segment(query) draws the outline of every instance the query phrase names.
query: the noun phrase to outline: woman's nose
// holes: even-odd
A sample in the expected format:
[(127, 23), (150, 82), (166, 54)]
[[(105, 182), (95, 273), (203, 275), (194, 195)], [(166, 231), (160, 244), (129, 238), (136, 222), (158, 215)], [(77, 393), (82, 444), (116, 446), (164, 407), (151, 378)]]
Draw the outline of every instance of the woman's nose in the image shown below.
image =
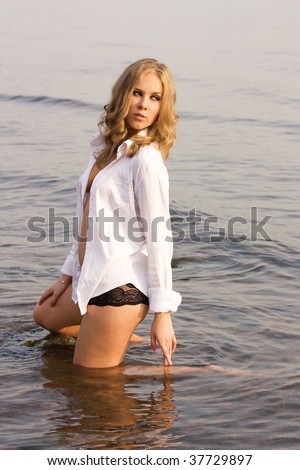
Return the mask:
[(142, 97), (139, 104), (139, 108), (142, 109), (146, 109), (147, 107), (146, 99), (143, 97)]

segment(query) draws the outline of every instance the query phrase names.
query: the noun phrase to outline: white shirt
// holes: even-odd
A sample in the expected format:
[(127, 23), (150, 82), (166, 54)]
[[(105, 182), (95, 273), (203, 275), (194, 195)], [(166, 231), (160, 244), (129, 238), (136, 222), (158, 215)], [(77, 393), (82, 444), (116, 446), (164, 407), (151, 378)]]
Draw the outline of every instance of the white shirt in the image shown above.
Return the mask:
[[(119, 146), (116, 159), (99, 172), (96, 176), (91, 187), (88, 226), (88, 239), (83, 263), (81, 267), (78, 258), (78, 237), (75, 237), (70, 253), (62, 268), (61, 272), (72, 277), (72, 298), (79, 306), (82, 315), (86, 313), (88, 302), (91, 298), (130, 282), (149, 297), (149, 309), (155, 312), (175, 312), (181, 302), (180, 294), (172, 290), (172, 280), (171, 263), (173, 251), (172, 235), (169, 208), (169, 186), (168, 173), (160, 152), (154, 144), (144, 146), (132, 158), (126, 157), (126, 151), (132, 142), (129, 138)], [(101, 135), (97, 134), (91, 141), (91, 155), (86, 170), (77, 182), (77, 208), (78, 234), (82, 223), (84, 202), (89, 174), (103, 145)]]

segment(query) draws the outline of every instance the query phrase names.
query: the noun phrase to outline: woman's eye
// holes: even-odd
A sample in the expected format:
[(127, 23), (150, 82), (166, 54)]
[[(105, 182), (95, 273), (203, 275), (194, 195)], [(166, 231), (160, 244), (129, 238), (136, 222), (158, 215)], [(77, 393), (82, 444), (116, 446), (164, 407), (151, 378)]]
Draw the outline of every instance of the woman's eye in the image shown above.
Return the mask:
[(153, 95), (151, 98), (156, 101), (159, 101), (160, 100), (160, 96), (156, 95)]
[(134, 90), (133, 93), (134, 96), (141, 96), (141, 92), (137, 90)]

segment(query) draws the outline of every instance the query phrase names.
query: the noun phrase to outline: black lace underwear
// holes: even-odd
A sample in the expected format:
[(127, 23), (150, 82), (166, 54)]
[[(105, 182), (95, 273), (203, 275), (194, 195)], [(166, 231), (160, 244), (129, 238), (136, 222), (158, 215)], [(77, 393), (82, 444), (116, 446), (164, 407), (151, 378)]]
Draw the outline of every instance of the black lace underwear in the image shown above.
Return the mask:
[(109, 305), (114, 306), (135, 305), (142, 304), (149, 305), (149, 301), (148, 297), (144, 294), (132, 284), (129, 283), (124, 286), (121, 286), (113, 289), (98, 296), (91, 298), (88, 304), (91, 305), (101, 306), (105, 306)]

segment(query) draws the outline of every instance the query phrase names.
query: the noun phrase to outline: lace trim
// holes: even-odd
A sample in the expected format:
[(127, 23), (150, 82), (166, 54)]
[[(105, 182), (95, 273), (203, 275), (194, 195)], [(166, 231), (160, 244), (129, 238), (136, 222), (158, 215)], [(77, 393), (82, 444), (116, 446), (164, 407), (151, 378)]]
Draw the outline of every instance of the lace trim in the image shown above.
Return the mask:
[(91, 298), (88, 305), (105, 306), (109, 305), (114, 306), (133, 305), (142, 304), (149, 305), (149, 301), (148, 297), (144, 294), (132, 284), (129, 283), (124, 286), (121, 286), (113, 289), (98, 296)]

